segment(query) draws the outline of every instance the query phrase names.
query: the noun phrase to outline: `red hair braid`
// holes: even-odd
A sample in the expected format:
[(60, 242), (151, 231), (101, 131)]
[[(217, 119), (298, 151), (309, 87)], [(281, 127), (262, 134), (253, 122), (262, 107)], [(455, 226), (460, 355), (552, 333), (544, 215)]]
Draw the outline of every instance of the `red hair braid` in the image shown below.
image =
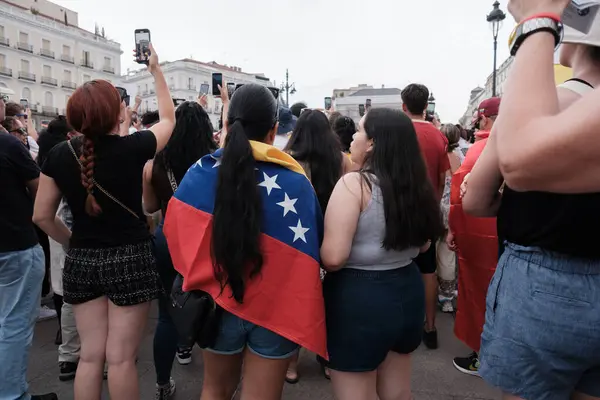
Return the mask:
[(85, 209), (88, 214), (92, 216), (98, 216), (102, 211), (102, 209), (98, 203), (94, 195), (94, 163), (95, 159), (94, 148), (94, 141), (86, 136), (83, 137), (82, 149), (80, 159), (82, 167), (81, 170), (81, 182), (87, 192), (87, 196), (85, 205)]

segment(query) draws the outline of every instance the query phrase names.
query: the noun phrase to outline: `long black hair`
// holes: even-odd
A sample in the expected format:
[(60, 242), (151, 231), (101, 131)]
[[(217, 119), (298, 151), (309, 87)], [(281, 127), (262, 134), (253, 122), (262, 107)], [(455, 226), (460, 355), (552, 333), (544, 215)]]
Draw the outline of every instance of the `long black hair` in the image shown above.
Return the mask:
[(155, 160), (155, 166), (165, 169), (168, 167), (172, 170), (177, 181), (180, 182), (183, 177), (191, 165), (192, 165), (202, 157), (215, 151), (217, 146), (213, 138), (212, 124), (206, 111), (196, 102), (187, 101), (178, 106), (176, 113), (176, 122), (174, 130), (168, 143), (163, 150), (156, 155)]
[(328, 118), (323, 112), (316, 110), (307, 110), (302, 113), (284, 150), (298, 161), (304, 163), (310, 170), (310, 179), (318, 198), (322, 210), (324, 213), (334, 187), (342, 175), (342, 153), (339, 141), (331, 129)]
[(267, 88), (256, 84), (245, 84), (236, 91), (230, 102), (227, 118), (227, 134), (219, 168), (213, 216), (212, 257), (215, 278), (220, 281), (222, 290), (227, 285), (231, 288), (234, 299), (239, 303), (243, 302), (246, 280), (260, 273), (263, 263), (263, 258), (260, 246), (260, 240), (263, 210), (262, 199), (257, 182), (255, 168), (256, 164), (249, 140), (264, 141), (269, 132), (277, 126), (277, 101)]
[(350, 145), (353, 139), (353, 136), (356, 132), (356, 126), (354, 122), (350, 117), (344, 116), (340, 116), (334, 120), (332, 126), (334, 131), (339, 137), (343, 152), (348, 153), (350, 150)]
[(440, 211), (440, 206), (431, 183), (428, 177), (427, 168), (422, 156), (413, 123), (407, 115), (397, 110), (378, 108), (370, 111), (365, 118), (364, 127), (367, 137), (373, 140), (373, 148), (367, 154), (361, 174), (364, 183), (371, 185), (370, 174), (374, 174), (382, 193), (386, 224), (386, 231), (382, 246), (387, 250), (401, 250), (410, 247), (420, 247), (430, 240), (434, 241), (444, 232)]

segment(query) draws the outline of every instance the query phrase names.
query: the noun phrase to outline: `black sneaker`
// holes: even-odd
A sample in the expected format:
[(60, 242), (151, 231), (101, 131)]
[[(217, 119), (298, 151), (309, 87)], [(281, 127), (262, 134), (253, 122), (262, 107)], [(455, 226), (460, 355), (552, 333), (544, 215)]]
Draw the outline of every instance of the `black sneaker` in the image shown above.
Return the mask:
[(479, 362), (478, 355), (475, 351), (467, 357), (457, 357), (453, 359), (453, 365), (461, 372), (470, 375), (475, 376), (479, 376), (478, 370), (479, 366)]
[(74, 379), (75, 377), (76, 372), (77, 368), (77, 363), (71, 362), (59, 362), (59, 371), (60, 369), (59, 380), (62, 381), (69, 381)]
[(428, 349), (437, 349), (438, 347), (438, 338), (437, 331), (435, 328), (431, 331), (428, 331), (424, 328), (423, 335), (423, 342)]
[(155, 400), (169, 400), (174, 394), (176, 389), (175, 382), (171, 376), (169, 383), (164, 385), (159, 386), (157, 383), (156, 389)]
[(177, 351), (176, 357), (180, 365), (187, 365), (191, 363), (192, 359), (191, 355), (192, 349), (193, 348), (178, 348)]
[(56, 393), (48, 393), (46, 394), (36, 395), (32, 395), (31, 398), (31, 400), (58, 400), (58, 395), (57, 397)]

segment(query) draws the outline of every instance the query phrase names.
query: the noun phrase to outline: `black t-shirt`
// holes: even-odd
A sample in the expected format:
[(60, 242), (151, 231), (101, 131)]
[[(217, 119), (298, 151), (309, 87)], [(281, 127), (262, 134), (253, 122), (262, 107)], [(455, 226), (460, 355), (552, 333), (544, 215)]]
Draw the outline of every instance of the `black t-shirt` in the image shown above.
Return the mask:
[(24, 250), (35, 246), (39, 241), (32, 221), (33, 207), (33, 200), (26, 187), (26, 183), (39, 177), (39, 168), (24, 145), (16, 138), (9, 134), (0, 132), (0, 252), (4, 252)]
[(505, 186), (497, 219), (499, 236), (510, 242), (525, 246), (534, 246), (576, 257), (600, 259), (600, 247), (598, 243), (597, 231), (600, 224), (600, 193), (586, 194), (559, 194), (543, 192), (516, 192)]
[[(87, 193), (81, 182), (79, 164), (70, 150), (67, 141), (56, 146), (50, 151), (42, 168), (44, 174), (53, 178), (65, 197), (73, 215), (73, 226), (70, 246), (74, 248), (105, 248), (138, 243), (151, 237), (142, 208), (142, 174), (145, 163), (155, 155), (157, 143), (154, 134), (149, 131), (141, 131), (124, 137), (113, 135), (106, 135), (98, 138), (94, 144), (95, 159), (94, 164), (94, 179), (110, 194), (137, 214), (138, 219), (99, 190), (94, 191), (95, 198), (102, 209), (102, 213), (94, 218), (85, 212), (85, 204)], [(75, 138), (70, 141), (79, 157), (81, 149), (82, 138)]]

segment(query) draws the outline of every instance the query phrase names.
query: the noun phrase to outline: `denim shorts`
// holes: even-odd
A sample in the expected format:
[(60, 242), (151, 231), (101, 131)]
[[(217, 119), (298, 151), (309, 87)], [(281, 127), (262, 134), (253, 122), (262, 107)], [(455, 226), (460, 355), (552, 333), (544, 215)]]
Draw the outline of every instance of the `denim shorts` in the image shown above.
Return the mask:
[(348, 372), (364, 372), (376, 370), (390, 352), (408, 354), (417, 349), (421, 342), (423, 325), (425, 315), (423, 279), (415, 262), (408, 266), (386, 271), (370, 271), (347, 268), (326, 275), (324, 282), (324, 293), (326, 312), (327, 338), (330, 368), (337, 371)]
[(233, 355), (242, 353), (246, 347), (255, 354), (263, 358), (270, 359), (286, 359), (296, 354), (299, 349), (299, 345), (267, 329), (245, 320), (225, 310), (222, 315), (221, 324), (218, 336), (214, 346), (205, 350), (216, 354), (227, 355)]
[(563, 400), (569, 398), (574, 391), (600, 398), (600, 260), (590, 260), (578, 259), (534, 248), (507, 243), (488, 291), (486, 306), (486, 319), (482, 336), (479, 373), (488, 383), (501, 389), (506, 393), (528, 400)]

